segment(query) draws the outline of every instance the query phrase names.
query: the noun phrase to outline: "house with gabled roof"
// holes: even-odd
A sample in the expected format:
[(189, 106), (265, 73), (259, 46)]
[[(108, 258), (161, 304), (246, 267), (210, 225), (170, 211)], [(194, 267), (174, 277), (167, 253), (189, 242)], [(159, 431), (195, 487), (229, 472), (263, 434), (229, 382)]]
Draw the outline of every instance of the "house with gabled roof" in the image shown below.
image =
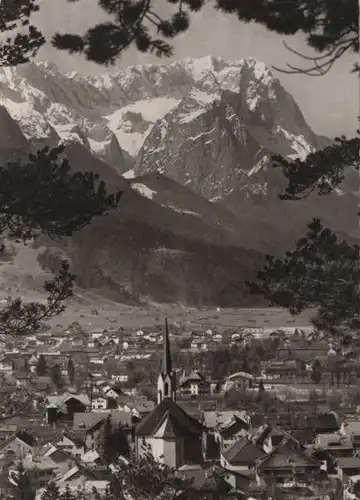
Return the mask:
[(12, 435), (5, 441), (0, 445), (0, 454), (6, 454), (11, 453), (15, 458), (19, 459), (23, 459), (30, 454), (36, 453), (34, 452), (39, 446), (39, 441), (38, 436), (31, 432), (23, 429), (19, 429), (16, 433)]
[[(240, 496), (233, 496), (234, 490), (230, 483), (226, 481), (225, 477), (219, 472), (219, 468), (213, 466), (197, 464), (188, 464), (179, 468), (178, 472), (180, 476), (192, 482), (193, 495), (191, 497), (200, 498), (203, 500), (216, 500), (220, 498), (225, 500), (234, 500)], [(174, 496), (173, 500), (188, 500), (189, 494), (187, 491)]]
[(65, 451), (61, 449), (60, 449), (53, 444), (49, 443), (45, 448), (45, 450), (42, 456), (50, 458), (54, 463), (55, 464), (70, 464), (71, 462), (71, 455), (70, 455)]
[(196, 397), (206, 397), (210, 395), (210, 383), (199, 371), (193, 370), (187, 375), (184, 373), (180, 380), (179, 388), (180, 392), (183, 396)]
[(218, 457), (220, 452), (233, 444), (238, 438), (247, 434), (250, 427), (250, 420), (248, 415), (243, 411), (226, 410), (222, 411), (205, 410), (202, 411), (200, 420), (206, 429), (206, 433), (204, 435), (204, 455), (208, 459), (214, 459)]
[(215, 431), (217, 429), (226, 428), (232, 422), (233, 422), (235, 417), (238, 419), (243, 421), (245, 425), (250, 425), (249, 417), (245, 411), (237, 410), (203, 410), (201, 414), (201, 421), (205, 427), (209, 430)]
[(316, 450), (321, 450), (329, 452), (334, 458), (347, 457), (351, 457), (355, 455), (356, 450), (354, 446), (350, 436), (346, 435), (342, 435), (339, 433), (334, 433), (332, 434), (318, 434), (315, 439), (314, 448)]
[(260, 427), (253, 436), (253, 441), (267, 453), (271, 452), (274, 448), (280, 444), (286, 436), (289, 436), (285, 431), (274, 426), (266, 424)]
[(228, 470), (239, 472), (253, 470), (255, 469), (258, 460), (263, 458), (267, 455), (262, 448), (254, 443), (246, 437), (242, 437), (235, 442), (228, 448), (220, 454), (220, 463), (222, 467)]
[(77, 458), (81, 457), (85, 450), (85, 440), (78, 435), (72, 434), (68, 431), (64, 431), (61, 436), (54, 440), (52, 444), (59, 450), (61, 450), (68, 454)]
[(298, 441), (287, 435), (273, 450), (264, 457), (259, 459), (256, 466), (257, 473), (262, 477), (271, 479), (276, 478), (276, 480), (284, 479), (301, 479), (305, 481), (310, 481), (320, 473), (321, 467), (321, 463), (312, 457), (308, 455)]
[(0, 426), (0, 442), (3, 441), (7, 440), (10, 437), (14, 436), (18, 429), (18, 426), (15, 424), (9, 424), (5, 422), (4, 424)]
[(85, 482), (98, 479), (96, 473), (85, 466), (80, 464), (81, 463), (76, 463), (70, 468), (65, 471), (62, 471), (55, 479), (56, 485), (60, 486), (67, 483), (70, 484), (80, 486)]
[(295, 360), (289, 360), (285, 361), (270, 361), (264, 363), (264, 375), (266, 380), (284, 380), (288, 381), (293, 380), (296, 378), (298, 370), (297, 364)]
[(107, 410), (108, 408), (108, 403), (109, 399), (105, 397), (99, 396), (98, 397), (93, 399), (92, 398), (91, 405), (92, 410)]
[(37, 393), (49, 393), (50, 391), (54, 386), (53, 382), (50, 376), (46, 375), (42, 376), (36, 376), (32, 379), (32, 383), (35, 391)]
[[(48, 457), (34, 457), (30, 454), (22, 460), (22, 463), (24, 468), (27, 473), (32, 485), (35, 490), (41, 488), (46, 487), (49, 481), (53, 479), (54, 474), (57, 469), (57, 465)], [(13, 485), (17, 485), (18, 471), (18, 464), (12, 464), (9, 469), (9, 480)]]
[(13, 435), (1, 443), (0, 448), (0, 454), (4, 456), (11, 456), (12, 458), (16, 458), (23, 459), (27, 454), (33, 450), (33, 447), (27, 443), (24, 442), (15, 435)]
[(91, 449), (95, 443), (97, 443), (102, 436), (102, 432), (107, 418), (110, 418), (113, 428), (121, 425), (130, 443), (133, 439), (134, 427), (138, 419), (128, 412), (116, 411), (102, 412), (91, 412), (77, 413), (74, 415), (73, 430), (76, 434), (81, 433), (83, 441), (85, 441), (86, 449)]
[(227, 469), (215, 465), (214, 469), (217, 475), (218, 476), (223, 478), (236, 492), (235, 498), (250, 500), (257, 500), (263, 498), (266, 490), (266, 483), (258, 477), (255, 470), (248, 471), (236, 471)]
[(358, 476), (360, 473), (360, 458), (356, 457), (344, 457), (336, 459), (336, 465), (339, 477), (342, 483), (348, 483), (349, 477), (354, 476)]
[(225, 392), (233, 388), (244, 389), (242, 390), (251, 388), (253, 383), (254, 379), (253, 375), (242, 371), (234, 373), (227, 377), (223, 385), (223, 391)]
[(47, 416), (47, 423), (52, 424), (59, 420), (72, 421), (75, 413), (85, 412), (90, 405), (89, 397), (85, 394), (79, 394), (66, 393), (56, 396), (48, 396), (45, 401)]
[(139, 419), (147, 415), (153, 410), (155, 406), (154, 402), (145, 398), (134, 399), (131, 403), (121, 404), (121, 402), (118, 406), (119, 410), (126, 412), (130, 412), (133, 416)]
[(340, 431), (342, 427), (342, 423), (340, 417), (336, 412), (331, 410), (325, 413), (318, 413), (315, 418), (314, 427), (317, 434), (329, 434), (334, 433)]
[(247, 436), (250, 429), (249, 421), (245, 417), (234, 414), (231, 420), (224, 423), (217, 428), (217, 433), (219, 438), (220, 448), (222, 451), (233, 445), (240, 437)]
[(124, 392), (119, 388), (115, 386), (111, 387), (105, 387), (103, 391), (104, 396), (109, 397), (110, 397), (117, 400), (120, 398), (124, 396)]

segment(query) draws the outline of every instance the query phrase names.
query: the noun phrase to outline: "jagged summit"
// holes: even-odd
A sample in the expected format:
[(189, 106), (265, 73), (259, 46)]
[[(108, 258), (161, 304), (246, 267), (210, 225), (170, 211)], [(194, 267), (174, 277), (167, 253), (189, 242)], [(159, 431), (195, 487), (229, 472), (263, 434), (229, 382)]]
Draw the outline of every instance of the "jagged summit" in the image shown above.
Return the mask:
[[(324, 140), (313, 133), (296, 103), (267, 66), (253, 58), (230, 61), (210, 56), (197, 59), (187, 59), (169, 64), (135, 66), (95, 77), (61, 73), (53, 63), (44, 62), (0, 69), (0, 158), (3, 162), (30, 148), (66, 142), (66, 155), (74, 169), (96, 171), (112, 189), (120, 189), (124, 192), (118, 212), (97, 220), (74, 237), (68, 250), (81, 286), (101, 289), (118, 297), (146, 295), (157, 301), (170, 300), (191, 303), (239, 304), (239, 297), (247, 294), (243, 280), (251, 278), (253, 269), (258, 269), (262, 252), (284, 252), (302, 232), (313, 215), (321, 217), (325, 225), (350, 234), (358, 234), (357, 218), (350, 220), (348, 213), (354, 213), (351, 196), (319, 197), (303, 201), (300, 211), (296, 203), (279, 201), (278, 195), (283, 189), (284, 179), (278, 169), (269, 168), (271, 154), (276, 153), (292, 158), (301, 157), (324, 145)], [(50, 265), (53, 260), (51, 251), (42, 256), (45, 265)]]
[(271, 153), (279, 153), (289, 157), (304, 156), (318, 147), (318, 140), (309, 127), (296, 103), (265, 64), (251, 57), (228, 61), (218, 57), (207, 56), (198, 59), (188, 58), (168, 64), (135, 65), (118, 71), (97, 76), (82, 76), (77, 73), (61, 74), (54, 63), (46, 62), (32, 63), (13, 68), (0, 69), (0, 103), (17, 122), (26, 138), (41, 144), (53, 144), (59, 141), (79, 142), (98, 156), (124, 173), (132, 169), (138, 175), (157, 170), (213, 201), (223, 201), (235, 191), (240, 191), (244, 197), (266, 192), (268, 186), (261, 173), (266, 170)]

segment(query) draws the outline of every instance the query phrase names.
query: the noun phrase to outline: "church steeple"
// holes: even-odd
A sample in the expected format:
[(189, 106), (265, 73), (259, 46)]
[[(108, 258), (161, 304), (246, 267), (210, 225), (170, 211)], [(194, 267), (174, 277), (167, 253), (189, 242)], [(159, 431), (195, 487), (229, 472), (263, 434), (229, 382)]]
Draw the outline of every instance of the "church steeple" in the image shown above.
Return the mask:
[(163, 358), (159, 375), (158, 380), (158, 399), (158, 405), (166, 398), (171, 398), (174, 402), (176, 398), (176, 377), (175, 373), (172, 369), (169, 335), (168, 322), (166, 317), (165, 320), (165, 329), (163, 351)]
[(171, 354), (170, 349), (169, 334), (168, 325), (168, 321), (166, 317), (165, 319), (165, 330), (164, 341), (163, 364), (162, 371), (165, 373), (170, 374), (172, 371)]

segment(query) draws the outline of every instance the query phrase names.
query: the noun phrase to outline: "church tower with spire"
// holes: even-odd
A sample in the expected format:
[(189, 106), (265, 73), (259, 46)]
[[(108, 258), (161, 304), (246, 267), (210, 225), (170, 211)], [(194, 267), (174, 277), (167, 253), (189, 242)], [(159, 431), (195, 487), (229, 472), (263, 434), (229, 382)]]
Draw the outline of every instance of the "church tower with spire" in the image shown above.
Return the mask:
[(167, 318), (165, 318), (165, 327), (164, 342), (163, 359), (161, 364), (157, 387), (157, 401), (159, 405), (164, 399), (169, 399), (175, 402), (176, 400), (176, 375), (172, 368), (171, 356), (170, 349), (169, 334), (168, 323)]

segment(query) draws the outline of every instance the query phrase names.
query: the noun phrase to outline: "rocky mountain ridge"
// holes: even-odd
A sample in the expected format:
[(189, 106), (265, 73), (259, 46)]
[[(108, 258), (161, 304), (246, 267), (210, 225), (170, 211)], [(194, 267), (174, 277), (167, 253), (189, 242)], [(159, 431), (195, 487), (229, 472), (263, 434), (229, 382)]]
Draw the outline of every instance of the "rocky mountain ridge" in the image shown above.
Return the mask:
[[(245, 242), (237, 218), (228, 212), (175, 182), (158, 174), (149, 174), (137, 179), (125, 179), (115, 168), (96, 157), (86, 146), (76, 141), (65, 144), (65, 154), (74, 171), (91, 171), (99, 174), (110, 190), (120, 190), (122, 195), (118, 209), (107, 216), (95, 218), (88, 226), (71, 237), (55, 242), (44, 237), (38, 238), (34, 243), (38, 262), (45, 273), (56, 273), (62, 258), (69, 260), (76, 275), (78, 290), (86, 290), (113, 301), (136, 304), (140, 301), (175, 302), (192, 305), (211, 304), (232, 305), (252, 305), (253, 301), (245, 287), (245, 279), (250, 279), (255, 269), (261, 265), (262, 255), (250, 246), (243, 246)], [(34, 259), (33, 249), (29, 246), (30, 257), (24, 248), (19, 258), (18, 252), (0, 257), (3, 288), (10, 297), (21, 297), (26, 301), (31, 295), (41, 293), (39, 286), (44, 280), (43, 272), (38, 277), (35, 266), (30, 274), (27, 269), (18, 268), (19, 264)], [(0, 148), (0, 161), (3, 166), (8, 160), (17, 161), (24, 157), (37, 146), (24, 137), (18, 123), (13, 120), (5, 108), (0, 106), (0, 127), (3, 133)]]
[(53, 63), (32, 63), (13, 68), (0, 68), (0, 102), (19, 125), (25, 137), (38, 145), (77, 141), (122, 173), (134, 176), (156, 171), (162, 173), (210, 200), (232, 206), (226, 199), (234, 194), (243, 198), (267, 194), (269, 186), (269, 176), (263, 176), (269, 168), (271, 153), (281, 154), (291, 158), (302, 157), (324, 145), (324, 138), (316, 136), (306, 122), (297, 104), (265, 64), (251, 58), (229, 61), (210, 56), (197, 59), (187, 59), (169, 64), (133, 66), (117, 72), (94, 77), (60, 73)]
[(75, 74), (63, 75), (50, 63), (27, 64), (16, 68), (0, 69), (0, 161), (4, 162), (37, 147), (64, 142), (70, 163), (75, 170), (88, 170), (99, 173), (111, 189), (121, 189), (124, 193), (117, 212), (96, 220), (78, 234), (55, 247), (52, 241), (38, 241), (48, 249), (39, 256), (43, 268), (55, 271), (60, 255), (64, 254), (73, 264), (80, 286), (98, 290), (117, 299), (147, 297), (153, 300), (200, 304), (238, 305), (252, 303), (245, 286), (245, 280), (252, 278), (261, 265), (264, 252), (283, 254), (301, 233), (311, 217), (320, 215), (329, 226), (347, 235), (357, 235), (356, 200), (349, 182), (345, 196), (311, 197), (301, 204), (279, 201), (278, 196), (284, 185), (282, 173), (270, 167), (270, 157), (274, 152), (291, 158), (302, 157), (328, 143), (313, 133), (295, 102), (265, 65), (252, 58), (233, 61), (208, 57), (195, 60), (189, 59), (171, 64), (134, 66), (110, 75), (86, 77)]
[[(141, 157), (150, 155), (151, 150), (142, 144), (156, 123), (158, 128), (166, 115), (172, 115), (164, 123), (165, 128), (173, 115), (179, 115), (176, 119), (182, 123), (191, 123), (219, 100), (224, 101), (223, 93), (230, 92), (239, 96), (241, 123), (234, 122), (235, 136), (250, 119), (244, 115), (251, 115), (253, 122), (263, 123), (268, 127), (274, 113), (278, 114), (277, 123), (283, 121), (287, 127), (287, 134), (296, 137), (291, 145), (294, 154), (308, 152), (314, 145), (316, 138), (307, 126), (297, 106), (264, 64), (250, 58), (233, 61), (225, 61), (219, 58), (207, 57), (194, 60), (190, 59), (169, 64), (134, 66), (113, 74), (102, 75), (97, 77), (86, 77), (75, 74), (62, 75), (52, 63), (33, 63), (14, 68), (4, 68), (0, 70), (0, 103), (6, 107), (13, 118), (18, 121), (26, 137), (40, 140), (50, 140), (59, 137), (64, 140), (80, 140), (96, 154), (106, 157), (108, 148), (112, 148), (113, 162), (120, 162), (115, 150), (127, 152), (135, 161), (142, 147)], [(143, 164), (138, 171), (146, 169)]]

